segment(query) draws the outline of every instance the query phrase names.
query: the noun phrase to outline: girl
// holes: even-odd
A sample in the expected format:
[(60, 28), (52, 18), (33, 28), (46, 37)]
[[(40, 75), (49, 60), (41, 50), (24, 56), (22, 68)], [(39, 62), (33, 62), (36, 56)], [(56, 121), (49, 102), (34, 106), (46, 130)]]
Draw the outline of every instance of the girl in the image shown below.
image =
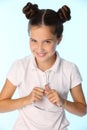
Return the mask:
[[(0, 94), (0, 112), (6, 112), (18, 109), (19, 111), (19, 116), (13, 128), (13, 130), (20, 130), (18, 129), (25, 130), (67, 130), (67, 127), (69, 124), (65, 116), (65, 114), (64, 110), (66, 110), (71, 113), (81, 116), (85, 115), (86, 111), (86, 104), (81, 84), (82, 81), (81, 76), (78, 69), (76, 65), (72, 63), (61, 58), (56, 50), (57, 44), (58, 46), (62, 39), (63, 27), (63, 23), (71, 19), (70, 13), (70, 9), (66, 5), (61, 8), (56, 12), (54, 10), (48, 9), (38, 9), (38, 7), (35, 3), (34, 5), (31, 3), (27, 3), (27, 4), (23, 9), (23, 13), (25, 14), (27, 19), (29, 19), (29, 24), (28, 29), (30, 37), (30, 48), (33, 55), (32, 56), (28, 56), (22, 59), (16, 61), (12, 66), (9, 72), (8, 72), (6, 81), (4, 86)], [(17, 87), (19, 90), (20, 98), (16, 99), (12, 99), (12, 97)], [(71, 94), (73, 99), (73, 102), (67, 100), (67, 96), (69, 92), (69, 90)]]

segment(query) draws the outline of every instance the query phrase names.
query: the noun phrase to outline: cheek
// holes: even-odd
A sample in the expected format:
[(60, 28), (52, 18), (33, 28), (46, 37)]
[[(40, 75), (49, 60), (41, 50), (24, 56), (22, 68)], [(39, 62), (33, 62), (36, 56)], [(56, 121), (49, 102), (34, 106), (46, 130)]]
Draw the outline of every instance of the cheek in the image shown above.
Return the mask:
[(56, 45), (52, 45), (50, 49), (51, 51), (55, 51), (56, 49)]
[(36, 46), (35, 48), (35, 45), (30, 44), (30, 48), (32, 51), (35, 50)]

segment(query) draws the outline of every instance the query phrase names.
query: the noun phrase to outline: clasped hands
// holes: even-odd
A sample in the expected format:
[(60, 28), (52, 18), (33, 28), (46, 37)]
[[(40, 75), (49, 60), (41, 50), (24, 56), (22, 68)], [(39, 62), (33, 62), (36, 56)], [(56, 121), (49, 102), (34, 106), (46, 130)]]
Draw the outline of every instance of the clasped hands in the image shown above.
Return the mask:
[(46, 84), (45, 89), (39, 87), (35, 87), (30, 94), (31, 102), (34, 102), (42, 100), (43, 96), (45, 95), (51, 103), (52, 103), (60, 107), (61, 105), (62, 107), (63, 101), (63, 100), (60, 96), (56, 90), (52, 89), (47, 85)]

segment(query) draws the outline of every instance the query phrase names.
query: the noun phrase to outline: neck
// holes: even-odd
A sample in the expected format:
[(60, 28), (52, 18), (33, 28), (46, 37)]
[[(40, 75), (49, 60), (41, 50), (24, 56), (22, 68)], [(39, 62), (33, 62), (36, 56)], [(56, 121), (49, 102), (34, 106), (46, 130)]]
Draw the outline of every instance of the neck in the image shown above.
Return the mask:
[(40, 70), (45, 71), (50, 68), (52, 67), (56, 60), (56, 56), (57, 58), (56, 53), (51, 59), (46, 62), (40, 62), (36, 61), (37, 65)]

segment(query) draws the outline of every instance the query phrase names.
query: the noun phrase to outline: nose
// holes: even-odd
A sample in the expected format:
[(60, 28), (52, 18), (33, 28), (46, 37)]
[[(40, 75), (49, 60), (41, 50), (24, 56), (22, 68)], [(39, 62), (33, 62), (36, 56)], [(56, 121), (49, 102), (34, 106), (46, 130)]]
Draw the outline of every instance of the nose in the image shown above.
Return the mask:
[(44, 48), (43, 47), (43, 43), (38, 43), (38, 50), (43, 50)]

